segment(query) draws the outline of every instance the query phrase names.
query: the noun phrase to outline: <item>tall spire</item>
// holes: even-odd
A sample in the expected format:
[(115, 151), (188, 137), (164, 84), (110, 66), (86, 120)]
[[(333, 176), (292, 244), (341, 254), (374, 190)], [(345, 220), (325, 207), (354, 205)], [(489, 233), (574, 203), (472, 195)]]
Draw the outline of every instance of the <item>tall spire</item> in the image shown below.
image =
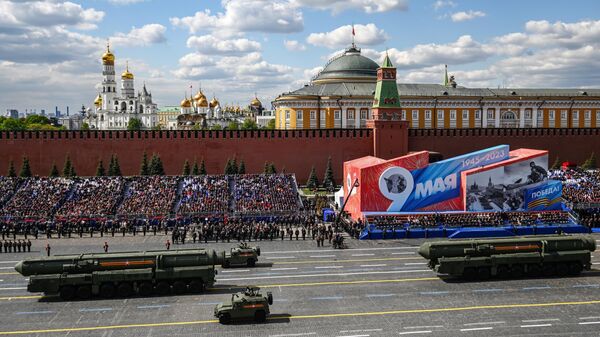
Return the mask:
[(444, 83), (444, 86), (449, 86), (448, 68), (448, 67), (449, 66), (445, 65)]
[(355, 32), (354, 23), (352, 23), (352, 48), (356, 48), (355, 45)]

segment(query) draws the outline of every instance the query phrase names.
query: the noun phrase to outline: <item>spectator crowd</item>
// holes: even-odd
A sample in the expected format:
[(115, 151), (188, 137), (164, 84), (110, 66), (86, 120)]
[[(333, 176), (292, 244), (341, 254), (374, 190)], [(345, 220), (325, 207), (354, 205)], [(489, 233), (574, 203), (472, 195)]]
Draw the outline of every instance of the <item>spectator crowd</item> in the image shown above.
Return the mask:
[(555, 170), (550, 173), (550, 179), (559, 180), (563, 181), (563, 197), (564, 199), (573, 203), (600, 203), (600, 170), (571, 169), (565, 170)]
[(239, 175), (235, 176), (235, 188), (233, 192), (234, 210), (239, 213), (248, 214), (256, 214), (274, 212), (290, 212), (298, 209), (299, 205), (298, 201), (299, 199), (298, 193), (295, 187), (295, 182), (293, 176), (288, 174), (272, 174), (268, 175)]
[(229, 204), (229, 181), (225, 175), (206, 175), (202, 176), (183, 177), (182, 194), (177, 213), (181, 214), (220, 213), (227, 212)]

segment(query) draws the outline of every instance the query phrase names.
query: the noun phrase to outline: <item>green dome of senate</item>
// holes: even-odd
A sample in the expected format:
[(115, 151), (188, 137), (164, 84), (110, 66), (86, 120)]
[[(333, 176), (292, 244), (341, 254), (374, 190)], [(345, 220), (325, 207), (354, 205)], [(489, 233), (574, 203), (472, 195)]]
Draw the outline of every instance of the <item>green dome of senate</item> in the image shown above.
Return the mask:
[(377, 76), (377, 70), (379, 66), (376, 62), (366, 57), (361, 55), (360, 50), (354, 47), (348, 49), (340, 56), (333, 58), (317, 76), (313, 79), (313, 83), (318, 83), (342, 81), (350, 81), (354, 82), (359, 81), (372, 82), (376, 82)]

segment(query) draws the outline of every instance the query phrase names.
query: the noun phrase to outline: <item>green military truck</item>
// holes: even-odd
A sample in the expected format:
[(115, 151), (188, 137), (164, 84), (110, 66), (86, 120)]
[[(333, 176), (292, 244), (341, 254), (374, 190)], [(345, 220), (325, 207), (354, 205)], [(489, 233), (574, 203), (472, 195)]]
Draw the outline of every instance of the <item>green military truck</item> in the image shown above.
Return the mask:
[(267, 292), (266, 296), (262, 295), (258, 287), (248, 286), (245, 291), (234, 294), (231, 295), (231, 299), (225, 302), (218, 304), (214, 309), (214, 316), (219, 319), (220, 324), (227, 324), (234, 321), (251, 320), (260, 323), (264, 322), (270, 314), (270, 310), (269, 305), (273, 305), (273, 298), (271, 292)]
[(230, 251), (225, 254), (225, 258), (222, 266), (226, 268), (234, 266), (241, 266), (254, 267), (256, 263), (261, 252), (259, 246), (253, 247), (249, 247), (246, 242), (242, 242), (236, 247), (230, 249)]
[(484, 280), (491, 277), (506, 278), (512, 278), (546, 276), (557, 276), (578, 275), (584, 270), (591, 270), (591, 254), (596, 248), (596, 242), (593, 237), (584, 235), (538, 235), (520, 237), (459, 240), (448, 240), (423, 243), (417, 252), (423, 257), (429, 260), (428, 266), (438, 273), (473, 280), (477, 279)]
[(215, 266), (225, 262), (224, 252), (218, 253), (212, 250), (196, 249), (182, 249), (139, 252), (98, 253), (74, 255), (61, 255), (21, 261), (15, 266), (15, 270), (30, 279), (26, 290), (33, 292), (41, 292), (47, 295), (59, 294), (62, 299), (69, 300), (76, 298), (85, 299), (98, 295), (105, 298), (120, 297), (127, 297), (137, 294), (144, 296), (155, 294), (166, 295), (172, 292), (176, 294), (191, 293), (202, 293), (206, 287), (214, 286), (216, 273)]

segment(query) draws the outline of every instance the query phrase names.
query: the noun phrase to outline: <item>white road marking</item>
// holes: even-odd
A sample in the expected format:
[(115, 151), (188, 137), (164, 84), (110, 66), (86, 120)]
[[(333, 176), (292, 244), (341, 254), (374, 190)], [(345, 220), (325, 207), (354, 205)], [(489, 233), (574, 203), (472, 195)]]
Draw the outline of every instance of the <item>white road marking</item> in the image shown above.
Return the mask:
[(428, 263), (424, 262), (417, 262), (413, 263), (405, 263), (405, 265), (425, 265)]
[(316, 335), (316, 332), (311, 332), (309, 333), (303, 333), (287, 334), (269, 335), (269, 337), (292, 337), (303, 336)]
[(312, 300), (336, 300), (343, 299), (343, 297), (341, 296), (331, 296), (327, 297), (317, 297), (309, 298)]
[(21, 261), (0, 261), (0, 264), (12, 264), (20, 262)]
[(600, 319), (600, 316), (588, 316), (586, 317), (581, 317), (578, 319), (582, 320), (595, 319)]
[(523, 323), (542, 322), (551, 321), (560, 321), (560, 319), (556, 318), (551, 318), (547, 319), (540, 319), (526, 320), (522, 320)]
[(483, 322), (467, 323), (463, 324), (466, 326), (481, 325), (489, 325), (500, 324), (504, 324), (507, 322), (503, 321), (493, 321), (491, 322)]
[(434, 295), (447, 294), (450, 292), (448, 291), (430, 291), (428, 292), (420, 292), (421, 295)]
[(504, 289), (494, 288), (490, 288), (486, 289), (479, 289), (471, 290), (474, 292), (491, 292), (504, 291)]
[(370, 253), (366, 253), (362, 254), (352, 254), (351, 256), (355, 257), (366, 256), (373, 256), (376, 254)]
[(519, 327), (524, 328), (542, 327), (545, 327), (552, 326), (552, 324), (535, 324), (533, 325), (522, 325)]
[(221, 270), (221, 273), (235, 273), (244, 272), (248, 272), (251, 270), (245, 269), (243, 270)]
[(394, 294), (368, 294), (364, 296), (368, 297), (391, 297), (396, 295)]
[(158, 308), (169, 307), (171, 306), (167, 304), (163, 304), (161, 305), (147, 305), (137, 306), (138, 309), (153, 309)]
[(414, 331), (400, 332), (399, 335), (419, 334), (427, 334), (433, 332), (430, 330), (417, 330), (419, 331)]
[(253, 277), (231, 278), (216, 279), (220, 282), (223, 281), (234, 281), (253, 280), (270, 279), (293, 278), (300, 278), (332, 276), (347, 276), (362, 275), (385, 274), (397, 274), (406, 273), (427, 272), (431, 271), (427, 269), (425, 270), (411, 270), (389, 271), (380, 271), (360, 272), (344, 273), (322, 274), (309, 274), (289, 275), (273, 276)]
[(343, 266), (317, 266), (313, 268), (317, 269), (336, 269), (343, 268)]
[(110, 308), (82, 308), (84, 309), (80, 309), (79, 312), (94, 312), (107, 311), (111, 311), (114, 309)]
[[(357, 251), (368, 251), (389, 250), (412, 249), (418, 249), (420, 246), (409, 246), (407, 247), (389, 247), (367, 248), (355, 248), (346, 250), (350, 252)], [(266, 252), (262, 252), (262, 254), (268, 254), (291, 253), (311, 253), (334, 252), (340, 252), (336, 249), (331, 249), (329, 250), (308, 250), (286, 251), (278, 251)]]
[(311, 258), (321, 258), (336, 257), (336, 255), (317, 255), (313, 256), (308, 256)]
[(14, 313), (17, 315), (21, 315), (38, 314), (46, 314), (55, 313), (55, 311), (30, 311), (28, 312), (18, 312)]
[(464, 328), (459, 330), (462, 332), (476, 331), (485, 330), (491, 330), (494, 328), (492, 327), (479, 327), (477, 328)]
[(391, 253), (391, 255), (413, 255), (416, 253), (410, 252), (394, 252), (396, 253)]
[(381, 329), (371, 329), (353, 330), (343, 330), (339, 332), (341, 333), (348, 333), (365, 332), (371, 332), (382, 331), (383, 329), (379, 328)]
[(13, 269), (15, 268), (11, 266), (9, 267), (0, 267), (0, 270), (6, 270)]
[(587, 322), (580, 322), (577, 324), (583, 325), (598, 324), (600, 324), (600, 321), (589, 321)]
[(433, 326), (414, 326), (404, 327), (404, 329), (421, 329), (438, 328), (443, 328), (443, 326), (441, 325), (435, 325)]
[(360, 265), (360, 267), (380, 267), (387, 266), (387, 264), (374, 264), (370, 265)]
[(0, 291), (5, 290), (25, 290), (28, 288), (26, 287), (9, 287), (7, 288), (0, 288)]
[(297, 270), (298, 268), (293, 267), (289, 267), (287, 268), (272, 268), (269, 270), (274, 271), (278, 271), (293, 270)]
[(297, 257), (294, 256), (285, 256), (281, 257), (266, 257), (266, 259), (292, 259)]
[(521, 289), (523, 290), (540, 290), (549, 289), (552, 287), (548, 286), (541, 286), (537, 287), (525, 287)]

